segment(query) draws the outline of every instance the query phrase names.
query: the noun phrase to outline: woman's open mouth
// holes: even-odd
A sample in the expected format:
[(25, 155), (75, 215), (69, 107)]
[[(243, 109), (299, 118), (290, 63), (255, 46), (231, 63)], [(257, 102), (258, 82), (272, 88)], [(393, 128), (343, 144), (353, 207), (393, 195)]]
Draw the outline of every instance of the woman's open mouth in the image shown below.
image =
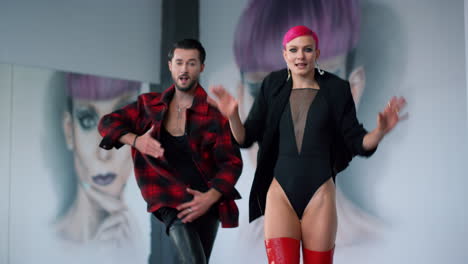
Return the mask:
[(297, 68), (302, 69), (306, 68), (307, 64), (305, 63), (297, 63), (296, 66)]

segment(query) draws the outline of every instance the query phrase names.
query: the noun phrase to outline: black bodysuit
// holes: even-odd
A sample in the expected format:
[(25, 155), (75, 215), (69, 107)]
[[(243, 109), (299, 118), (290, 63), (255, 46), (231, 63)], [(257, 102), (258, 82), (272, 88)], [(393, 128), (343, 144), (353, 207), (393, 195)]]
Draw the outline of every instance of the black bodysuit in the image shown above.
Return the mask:
[(279, 137), (279, 153), (277, 162), (274, 173), (274, 176), (285, 192), (293, 208), (301, 220), (305, 209), (313, 195), (322, 184), (332, 177), (332, 169), (330, 163), (330, 155), (332, 139), (332, 123), (327, 102), (319, 90), (315, 89), (293, 89), (291, 93), (289, 102), (284, 110), (280, 120)]

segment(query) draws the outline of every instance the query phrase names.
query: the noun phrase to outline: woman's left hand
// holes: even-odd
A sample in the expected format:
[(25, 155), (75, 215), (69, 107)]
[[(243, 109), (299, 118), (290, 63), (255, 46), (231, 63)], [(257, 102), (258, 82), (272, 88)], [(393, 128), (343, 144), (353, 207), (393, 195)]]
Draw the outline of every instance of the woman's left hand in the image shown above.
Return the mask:
[(401, 111), (406, 105), (406, 99), (402, 97), (392, 97), (384, 111), (379, 113), (377, 119), (377, 129), (384, 135), (391, 131), (401, 119), (408, 117), (406, 113), (403, 117), (399, 115)]

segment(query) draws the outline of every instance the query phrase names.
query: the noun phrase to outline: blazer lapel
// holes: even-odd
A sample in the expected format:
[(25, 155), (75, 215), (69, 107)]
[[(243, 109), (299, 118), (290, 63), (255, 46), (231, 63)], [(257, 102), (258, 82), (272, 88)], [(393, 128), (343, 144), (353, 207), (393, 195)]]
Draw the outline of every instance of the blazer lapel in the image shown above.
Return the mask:
[(292, 87), (292, 80), (291, 78), (285, 82), (274, 91), (272, 95), (272, 105), (271, 112), (268, 117), (267, 121), (267, 125), (268, 133), (266, 133), (263, 143), (264, 147), (270, 146), (276, 134), (282, 114), (289, 99)]

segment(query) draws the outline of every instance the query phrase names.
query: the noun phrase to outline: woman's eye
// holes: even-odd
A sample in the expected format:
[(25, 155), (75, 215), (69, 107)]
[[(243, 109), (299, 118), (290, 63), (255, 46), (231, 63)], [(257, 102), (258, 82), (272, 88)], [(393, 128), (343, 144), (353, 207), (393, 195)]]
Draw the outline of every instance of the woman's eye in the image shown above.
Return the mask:
[(289, 50), (290, 52), (294, 53), (298, 50), (294, 48), (293, 48)]
[(313, 52), (313, 49), (311, 48), (305, 48), (305, 52)]
[(77, 112), (77, 118), (82, 129), (85, 130), (89, 130), (94, 129), (97, 125), (98, 118), (96, 114), (91, 111), (86, 111), (88, 110), (84, 111), (81, 111)]

